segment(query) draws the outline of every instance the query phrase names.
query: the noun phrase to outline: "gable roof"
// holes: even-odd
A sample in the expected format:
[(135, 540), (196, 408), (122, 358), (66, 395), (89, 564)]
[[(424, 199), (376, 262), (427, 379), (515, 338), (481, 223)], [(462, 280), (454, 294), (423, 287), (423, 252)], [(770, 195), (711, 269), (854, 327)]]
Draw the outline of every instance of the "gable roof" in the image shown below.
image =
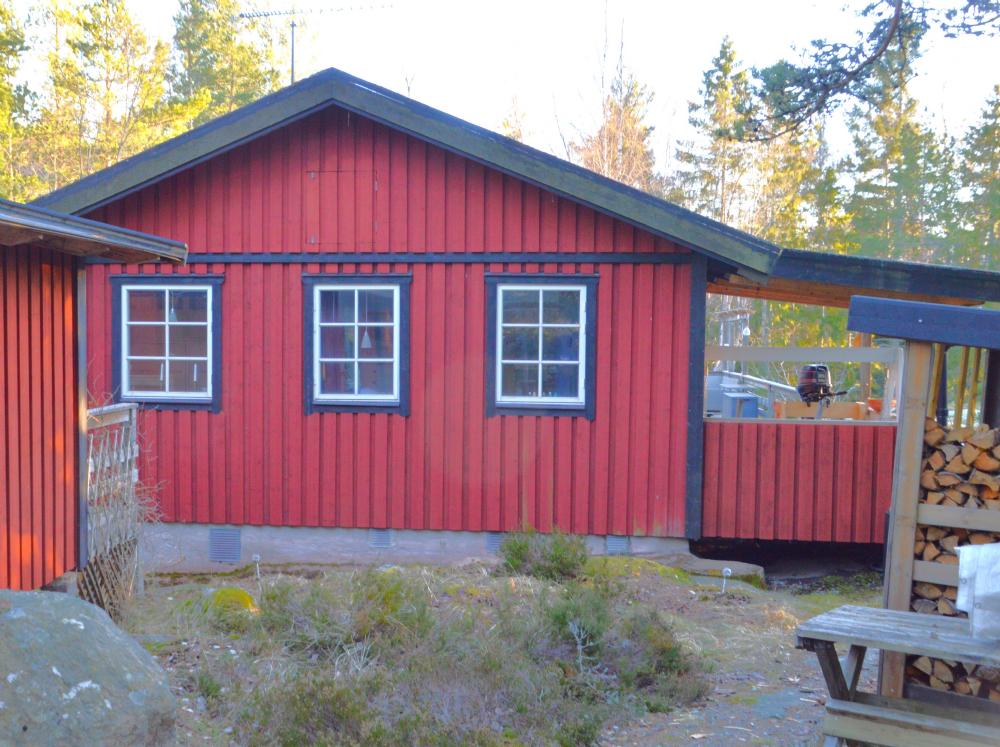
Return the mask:
[(423, 104), (399, 94), (330, 68), (125, 160), (39, 198), (35, 204), (70, 213), (85, 213), (332, 104), (338, 106), (593, 208), (700, 253), (723, 265), (723, 271), (736, 271), (753, 280), (765, 280), (781, 251), (779, 247), (733, 228)]
[(0, 198), (0, 245), (8, 247), (29, 244), (76, 256), (96, 257), (128, 263), (155, 260), (164, 260), (183, 263), (187, 256), (187, 249), (184, 243), (75, 216), (64, 214), (35, 205), (25, 205)]

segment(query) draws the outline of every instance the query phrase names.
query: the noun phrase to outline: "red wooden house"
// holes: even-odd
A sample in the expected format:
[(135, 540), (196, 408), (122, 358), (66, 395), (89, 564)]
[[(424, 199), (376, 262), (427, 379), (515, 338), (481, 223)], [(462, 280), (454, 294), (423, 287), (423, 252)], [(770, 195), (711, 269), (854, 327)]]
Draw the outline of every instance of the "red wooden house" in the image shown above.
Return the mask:
[(126, 263), (159, 259), (182, 261), (186, 252), (180, 243), (0, 199), (0, 473), (0, 588), (22, 590), (43, 586), (77, 565), (87, 539), (79, 524), (83, 474), (80, 429), (85, 422), (86, 397), (85, 280), (81, 258), (99, 256)]
[[(138, 272), (104, 260), (88, 268), (90, 390), (144, 405), (145, 482), (159, 485), (163, 515), (189, 558), (226, 557), (221, 541), (238, 537), (208, 528), (243, 529), (243, 548), (290, 551), (296, 537), (317, 557), (358, 534), (280, 531), (276, 528), (388, 529), (398, 543), (422, 537), (408, 530), (503, 532), (526, 525), (605, 537), (701, 537), (705, 296), (707, 283), (728, 283), (739, 292), (756, 292), (788, 264), (775, 246), (338, 71), (330, 69), (45, 197), (39, 204), (186, 242), (191, 251), (186, 267), (148, 266)], [(922, 281), (909, 275), (874, 278), (862, 266), (857, 285), (919, 295)], [(987, 291), (1000, 298), (995, 277)]]

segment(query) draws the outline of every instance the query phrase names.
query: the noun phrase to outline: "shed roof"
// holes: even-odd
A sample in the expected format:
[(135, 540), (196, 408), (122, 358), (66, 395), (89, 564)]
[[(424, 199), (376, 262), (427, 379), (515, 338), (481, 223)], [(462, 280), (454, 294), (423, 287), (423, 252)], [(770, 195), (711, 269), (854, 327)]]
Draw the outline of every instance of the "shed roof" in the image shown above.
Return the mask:
[(332, 68), (316, 74), (119, 163), (39, 198), (36, 204), (74, 214), (90, 211), (325, 107), (335, 105), (564, 196), (708, 256), (724, 272), (736, 271), (755, 280), (765, 280), (781, 251), (779, 247), (738, 230), (418, 102), (407, 97)]
[(77, 256), (98, 257), (124, 262), (139, 262), (153, 260), (164, 260), (183, 263), (187, 255), (187, 249), (184, 243), (87, 219), (61, 213), (35, 205), (25, 205), (0, 198), (0, 245), (11, 246), (30, 244)]
[(935, 265), (830, 253), (818, 251), (784, 249), (774, 266), (766, 285), (738, 277), (721, 277), (710, 281), (708, 288), (710, 292), (782, 301), (847, 308), (855, 294), (956, 305), (974, 305), (1000, 301), (1000, 272), (985, 271), (939, 264)]

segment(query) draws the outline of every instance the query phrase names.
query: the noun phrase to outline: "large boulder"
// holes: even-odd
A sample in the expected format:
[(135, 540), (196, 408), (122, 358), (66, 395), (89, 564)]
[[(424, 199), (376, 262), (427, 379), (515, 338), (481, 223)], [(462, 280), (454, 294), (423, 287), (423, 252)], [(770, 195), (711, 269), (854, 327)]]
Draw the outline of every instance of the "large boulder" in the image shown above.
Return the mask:
[(0, 745), (157, 745), (173, 743), (176, 704), (165, 673), (138, 643), (119, 629), (102, 609), (69, 595), (55, 592), (22, 592), (0, 591)]

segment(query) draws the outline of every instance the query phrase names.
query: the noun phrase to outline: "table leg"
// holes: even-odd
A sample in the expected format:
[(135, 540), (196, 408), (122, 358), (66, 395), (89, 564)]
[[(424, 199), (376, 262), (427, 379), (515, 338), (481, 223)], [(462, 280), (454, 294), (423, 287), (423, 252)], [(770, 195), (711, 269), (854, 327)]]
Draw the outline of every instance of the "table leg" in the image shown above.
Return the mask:
[(866, 653), (866, 647), (855, 645), (851, 645), (847, 659), (847, 674), (846, 678), (847, 682), (849, 699), (853, 700), (856, 693), (863, 666)]
[(830, 697), (840, 700), (849, 700), (849, 690), (833, 643), (826, 641), (815, 641), (812, 648), (817, 656), (828, 690)]

